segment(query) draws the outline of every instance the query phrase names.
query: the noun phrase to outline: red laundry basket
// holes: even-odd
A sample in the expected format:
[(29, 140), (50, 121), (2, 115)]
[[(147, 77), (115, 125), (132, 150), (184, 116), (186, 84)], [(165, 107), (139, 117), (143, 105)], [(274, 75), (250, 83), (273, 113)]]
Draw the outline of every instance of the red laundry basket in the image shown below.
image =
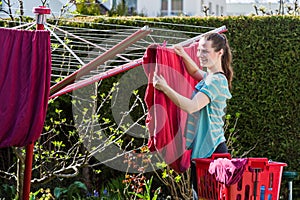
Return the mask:
[(199, 159), (194, 159), (196, 166), (197, 178), (198, 196), (200, 200), (263, 200), (278, 200), (279, 196), (282, 172), (284, 166), (287, 166), (286, 163), (274, 162), (270, 161), (266, 158), (247, 158), (248, 161), (246, 165), (245, 170), (241, 179), (239, 182), (228, 187), (224, 186), (226, 185), (215, 180), (215, 175), (211, 175), (208, 171), (210, 164), (214, 159), (221, 158), (226, 158), (231, 159), (230, 154), (213, 154), (211, 158)]

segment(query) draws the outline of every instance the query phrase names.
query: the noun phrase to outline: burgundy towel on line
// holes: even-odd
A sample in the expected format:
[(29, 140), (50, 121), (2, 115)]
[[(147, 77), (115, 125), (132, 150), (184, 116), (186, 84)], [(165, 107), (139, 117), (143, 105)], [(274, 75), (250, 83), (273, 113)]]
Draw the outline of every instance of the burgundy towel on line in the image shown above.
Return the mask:
[(12, 146), (24, 146), (38, 139), (42, 131), (47, 109), (51, 74), (51, 60), (50, 35), (48, 31), (38, 31), (16, 30), (0, 28), (0, 115), (0, 148)]
[[(173, 49), (156, 45), (150, 45), (147, 49), (143, 58), (143, 64), (144, 70), (148, 79), (148, 85), (145, 96), (145, 101), (149, 112), (146, 120), (146, 124), (150, 134), (148, 144), (150, 151), (158, 151), (167, 164), (173, 169), (178, 172), (184, 172), (190, 167), (190, 157), (191, 151), (186, 149), (185, 144), (184, 131), (187, 118), (187, 113), (180, 109), (163, 94), (163, 92), (156, 90), (152, 83), (154, 71), (159, 75), (163, 75), (169, 85), (181, 94), (187, 97), (191, 96), (197, 81), (192, 78), (188, 73), (181, 58), (177, 56)], [(198, 65), (199, 61), (197, 57), (197, 43), (185, 48), (186, 51)]]

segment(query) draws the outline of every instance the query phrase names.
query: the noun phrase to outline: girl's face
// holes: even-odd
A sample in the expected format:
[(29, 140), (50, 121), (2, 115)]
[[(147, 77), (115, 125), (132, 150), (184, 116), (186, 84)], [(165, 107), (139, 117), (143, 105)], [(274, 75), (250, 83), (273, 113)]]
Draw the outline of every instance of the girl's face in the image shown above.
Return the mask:
[(221, 58), (222, 54), (221, 50), (217, 52), (216, 53), (214, 48), (212, 48), (212, 41), (208, 41), (204, 39), (199, 40), (199, 44), (197, 53), (197, 57), (198, 57), (200, 61), (200, 65), (203, 67), (211, 68), (213, 67), (217, 67), (217, 65), (220, 65)]

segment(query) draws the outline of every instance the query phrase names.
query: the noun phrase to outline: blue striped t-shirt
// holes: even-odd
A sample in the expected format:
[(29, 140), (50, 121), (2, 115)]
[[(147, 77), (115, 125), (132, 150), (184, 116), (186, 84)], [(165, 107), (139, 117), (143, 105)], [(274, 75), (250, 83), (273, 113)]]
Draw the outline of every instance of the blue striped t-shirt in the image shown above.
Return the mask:
[(195, 90), (193, 96), (198, 92), (202, 92), (208, 96), (210, 100), (210, 103), (200, 110), (193, 113), (188, 116), (185, 135), (186, 139), (186, 145), (188, 149), (192, 149), (192, 154), (191, 158), (205, 158), (210, 157), (220, 143), (224, 142), (225, 140), (223, 125), (224, 125), (223, 116), (225, 115), (226, 101), (232, 97), (228, 87), (228, 83), (226, 77), (221, 73), (217, 73), (209, 75), (205, 74), (203, 79), (195, 86)]

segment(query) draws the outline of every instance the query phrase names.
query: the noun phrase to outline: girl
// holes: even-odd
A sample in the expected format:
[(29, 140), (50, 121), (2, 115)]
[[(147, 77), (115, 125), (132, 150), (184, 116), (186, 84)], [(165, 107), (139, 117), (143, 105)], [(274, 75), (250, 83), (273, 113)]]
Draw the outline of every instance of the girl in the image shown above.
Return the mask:
[[(207, 33), (199, 41), (197, 56), (199, 59), (202, 67), (207, 69), (206, 72), (200, 69), (184, 50), (182, 46), (174, 46), (175, 52), (182, 57), (188, 72), (192, 77), (199, 81), (191, 98), (185, 97), (181, 95), (171, 88), (162, 76), (154, 75), (153, 80), (153, 84), (155, 88), (161, 91), (171, 99), (176, 105), (189, 114), (186, 126), (186, 130), (185, 134), (187, 147), (192, 149), (192, 159), (197, 158), (205, 158), (209, 157), (214, 153), (227, 153), (228, 151), (225, 141), (223, 125), (224, 125), (223, 116), (225, 115), (226, 101), (231, 98), (231, 93), (230, 93), (233, 71), (231, 66), (232, 56), (228, 41), (224, 34), (212, 33)], [(197, 199), (197, 191), (195, 167), (194, 163), (191, 164), (192, 171), (193, 199)]]

